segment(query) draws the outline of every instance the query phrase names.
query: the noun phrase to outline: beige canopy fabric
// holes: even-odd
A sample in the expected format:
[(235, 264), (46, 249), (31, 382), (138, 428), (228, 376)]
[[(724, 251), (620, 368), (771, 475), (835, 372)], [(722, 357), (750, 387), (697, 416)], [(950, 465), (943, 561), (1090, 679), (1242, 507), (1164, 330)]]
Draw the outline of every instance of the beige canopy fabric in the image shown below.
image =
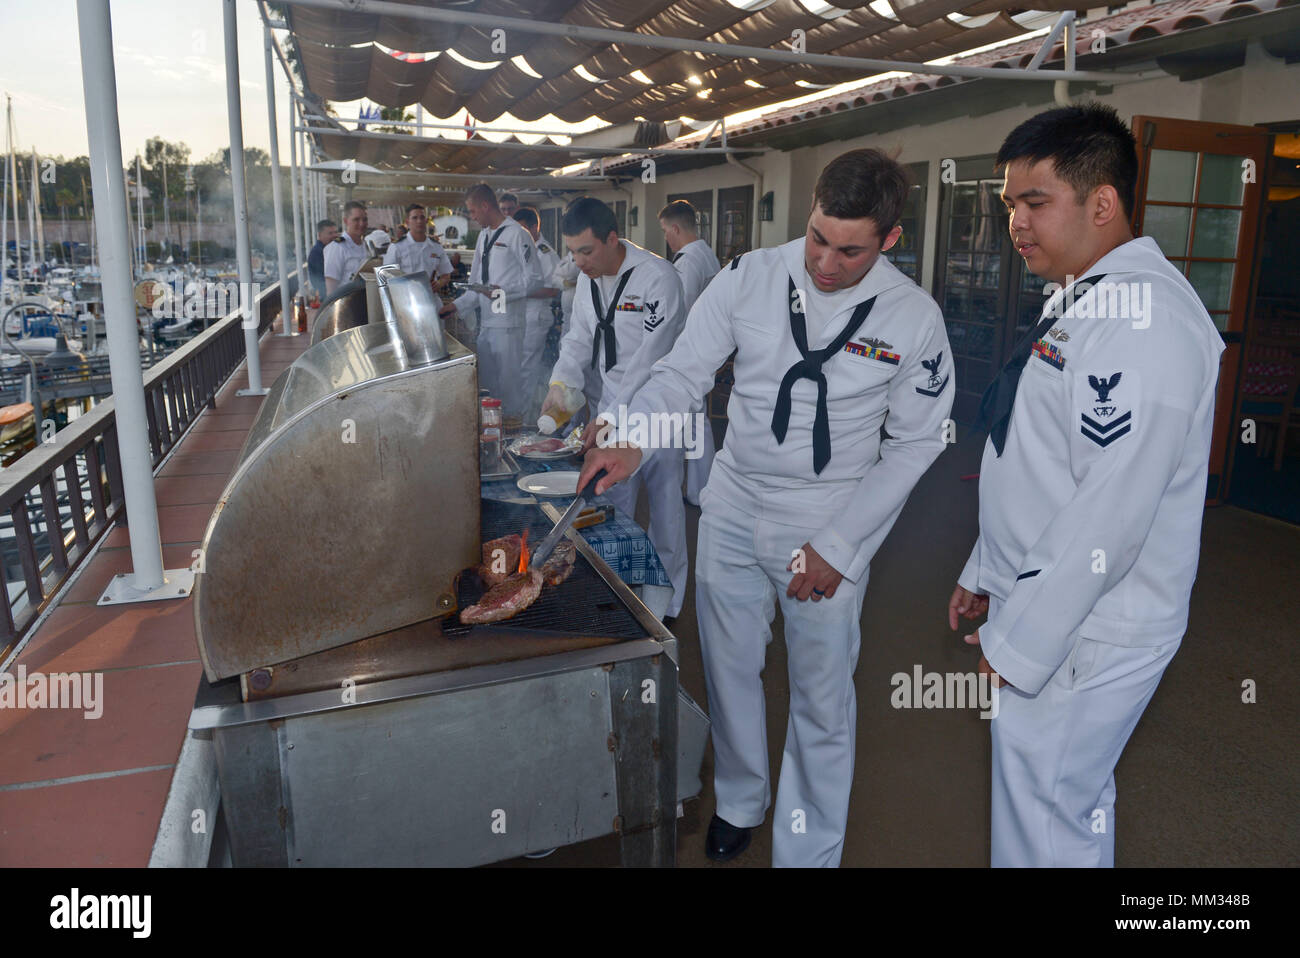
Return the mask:
[[(288, 3), (288, 24), (298, 38), (308, 87), (328, 100), (347, 101), (365, 97), (389, 107), (420, 103), (436, 116), (452, 116), (463, 108), (478, 120), (492, 122), (505, 113), (534, 122), (550, 114), (571, 123), (597, 116), (615, 124), (635, 119), (666, 120), (685, 115), (704, 120), (806, 94), (819, 85), (832, 85), (862, 77), (862, 69), (783, 63), (507, 31), (505, 55), (494, 51), (490, 30)], [(722, 0), (483, 0), (474, 2), (396, 1), (415, 6), (445, 6), (459, 11), (742, 46), (789, 49), (796, 30), (803, 31), (808, 53), (923, 61), (958, 53), (1025, 32), (1007, 13), (1024, 10), (1024, 0), (888, 0), (892, 18), (873, 11), (868, 0), (836, 0), (843, 14), (829, 19), (811, 13), (797, 0), (777, 0), (750, 12)], [(1078, 0), (1031, 0), (1034, 10), (1072, 10)], [(386, 50), (436, 55), (422, 63), (398, 59)], [(520, 55), (535, 77), (512, 61)], [(574, 71), (580, 66), (597, 82)]]
[(365, 137), (349, 131), (335, 132), (312, 133), (321, 150), (332, 159), (352, 160), (381, 169), (489, 174), (502, 173), (546, 173), (553, 169), (580, 162), (589, 157), (590, 153), (559, 147), (552, 139), (544, 138), (541, 144), (558, 148), (542, 151), (512, 136), (500, 142), (493, 142), (476, 133), (471, 139), (443, 138), (424, 138), (397, 134), (383, 138)]

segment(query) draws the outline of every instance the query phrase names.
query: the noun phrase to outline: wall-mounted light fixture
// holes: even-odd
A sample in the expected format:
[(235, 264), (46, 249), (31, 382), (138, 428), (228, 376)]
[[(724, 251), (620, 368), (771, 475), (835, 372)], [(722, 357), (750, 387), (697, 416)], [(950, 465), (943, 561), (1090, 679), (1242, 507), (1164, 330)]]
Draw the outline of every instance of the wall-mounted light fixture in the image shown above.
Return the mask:
[(638, 225), (638, 219), (639, 207), (633, 206), (630, 210), (628, 215), (629, 219), (629, 225), (634, 227)]
[(774, 191), (769, 191), (761, 197), (759, 205), (759, 215), (760, 221), (767, 222), (773, 221), (774, 217)]

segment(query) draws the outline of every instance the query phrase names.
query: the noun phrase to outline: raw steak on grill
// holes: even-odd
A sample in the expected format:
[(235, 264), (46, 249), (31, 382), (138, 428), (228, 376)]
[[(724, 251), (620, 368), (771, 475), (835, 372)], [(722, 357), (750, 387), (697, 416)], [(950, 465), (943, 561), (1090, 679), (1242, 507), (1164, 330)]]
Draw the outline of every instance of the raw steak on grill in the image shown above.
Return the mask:
[(558, 586), (570, 575), (576, 561), (577, 547), (570, 539), (561, 539), (555, 546), (551, 554), (544, 562), (541, 569), (545, 584), (549, 586)]
[(552, 453), (557, 452), (564, 448), (566, 444), (563, 440), (556, 438), (547, 438), (521, 446), (517, 451), (521, 454)]
[(475, 605), (468, 607), (460, 613), (460, 622), (467, 624), (484, 624), (508, 619), (530, 606), (540, 595), (543, 582), (542, 572), (535, 570), (528, 570), (522, 573), (516, 573), (490, 588)]
[[(512, 534), (485, 542), (482, 546), (482, 562), (477, 571), (485, 586), (494, 586), (504, 581), (518, 569), (522, 542), (520, 534)], [(494, 554), (499, 548), (504, 554), (503, 558), (499, 558)], [(493, 571), (494, 568), (504, 571)]]

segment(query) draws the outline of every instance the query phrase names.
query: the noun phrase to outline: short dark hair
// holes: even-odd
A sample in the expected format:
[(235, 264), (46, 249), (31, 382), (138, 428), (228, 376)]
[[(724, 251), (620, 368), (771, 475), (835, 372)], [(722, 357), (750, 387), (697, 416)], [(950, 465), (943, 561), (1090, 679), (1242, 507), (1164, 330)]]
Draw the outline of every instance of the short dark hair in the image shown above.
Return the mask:
[(536, 209), (530, 206), (522, 206), (513, 214), (513, 218), (531, 229), (537, 229), (540, 225), (540, 218)]
[(676, 200), (664, 206), (658, 215), (658, 219), (671, 225), (676, 224), (686, 231), (691, 232), (697, 231), (698, 223), (696, 210), (690, 202), (685, 200)]
[(345, 220), (352, 210), (359, 209), (365, 211), (366, 209), (365, 204), (354, 200), (346, 203), (343, 208), (342, 216)]
[(849, 151), (835, 158), (822, 170), (814, 190), (814, 202), (821, 207), (824, 214), (839, 219), (870, 219), (876, 224), (881, 241), (899, 223), (911, 186), (906, 170), (895, 160), (880, 150), (863, 148)]
[(1126, 217), (1131, 220), (1135, 201), (1138, 165), (1135, 138), (1113, 107), (1095, 101), (1044, 111), (1018, 125), (1005, 139), (996, 156), (995, 170), (1000, 171), (1010, 162), (1023, 159), (1033, 163), (1051, 159), (1055, 174), (1074, 189), (1077, 202), (1082, 204), (1093, 189), (1110, 184), (1117, 192)]
[(519, 205), (519, 198), (513, 193), (503, 193), (498, 199), (498, 203), (509, 201)]
[(466, 205), (471, 201), (483, 202), (495, 209), (499, 209), (499, 205), (498, 200), (494, 191), (488, 184), (480, 183), (468, 189), (465, 194), (465, 199)]
[(415, 203), (411, 203), (406, 207), (404, 217), (409, 217), (410, 213), (416, 210), (424, 210), (427, 212), (426, 208), (423, 204)]
[(329, 227), (337, 227), (337, 224), (333, 221), (329, 219), (321, 219), (316, 225), (316, 234)]
[(574, 201), (562, 217), (561, 231), (564, 236), (578, 236), (590, 227), (595, 238), (604, 242), (610, 233), (618, 233), (617, 222), (614, 212), (607, 204), (593, 197), (585, 196)]

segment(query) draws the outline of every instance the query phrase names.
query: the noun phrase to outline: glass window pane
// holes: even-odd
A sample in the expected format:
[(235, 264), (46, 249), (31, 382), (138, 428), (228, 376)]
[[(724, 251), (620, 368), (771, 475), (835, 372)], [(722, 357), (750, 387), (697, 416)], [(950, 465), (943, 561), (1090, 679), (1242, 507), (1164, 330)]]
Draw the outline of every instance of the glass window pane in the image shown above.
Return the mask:
[(1192, 250), (1192, 256), (1224, 258), (1236, 258), (1238, 233), (1242, 212), (1237, 210), (1198, 209), (1196, 217), (1196, 227)]
[(973, 240), (973, 248), (982, 251), (996, 253), (1000, 251), (1003, 239), (1007, 234), (1007, 219), (1003, 217), (987, 217), (982, 217), (976, 221), (975, 232)]
[(1226, 312), (1215, 312), (1210, 314), (1215, 326), (1221, 331), (1227, 331), (1230, 314)]
[(1153, 149), (1151, 154), (1146, 196), (1147, 200), (1156, 200), (1176, 202), (1190, 202), (1193, 198), (1197, 154), (1193, 152)]
[(965, 250), (970, 249), (973, 231), (974, 220), (968, 217), (954, 217), (950, 220), (949, 233), (949, 249), (954, 250)]
[(1143, 231), (1145, 235), (1155, 240), (1163, 253), (1168, 257), (1181, 257), (1187, 255), (1187, 250), (1191, 211), (1191, 207), (1147, 206), (1144, 215)]
[(975, 257), (974, 268), (972, 278), (974, 286), (989, 289), (997, 289), (999, 284), (1000, 258), (996, 256), (986, 254)]
[(1210, 154), (1203, 154), (1199, 202), (1219, 204), (1242, 204), (1244, 185), (1242, 181), (1243, 163), (1245, 157), (1228, 155)]
[(957, 252), (949, 255), (947, 263), (947, 270), (945, 280), (945, 285), (951, 287), (960, 287), (969, 286), (972, 280), (971, 273), (971, 262), (973, 257), (969, 253)]
[(1003, 180), (987, 180), (980, 183), (981, 190), (980, 195), (980, 215), (1000, 218), (1006, 215), (1006, 208), (1001, 198), (1001, 193), (1003, 184)]
[(973, 290), (971, 294), (970, 316), (972, 320), (991, 325), (998, 325), (1001, 321), (998, 307), (999, 297), (997, 293), (989, 291)]
[(954, 186), (951, 216), (970, 216), (975, 214), (975, 197), (977, 190), (977, 183), (959, 183)]
[(952, 322), (967, 319), (970, 308), (970, 295), (969, 290), (959, 287), (950, 287), (945, 290), (943, 310), (945, 317)]
[(1190, 263), (1187, 274), (1189, 280), (1200, 296), (1208, 311), (1225, 311), (1229, 309), (1231, 289), (1235, 267), (1235, 263)]

